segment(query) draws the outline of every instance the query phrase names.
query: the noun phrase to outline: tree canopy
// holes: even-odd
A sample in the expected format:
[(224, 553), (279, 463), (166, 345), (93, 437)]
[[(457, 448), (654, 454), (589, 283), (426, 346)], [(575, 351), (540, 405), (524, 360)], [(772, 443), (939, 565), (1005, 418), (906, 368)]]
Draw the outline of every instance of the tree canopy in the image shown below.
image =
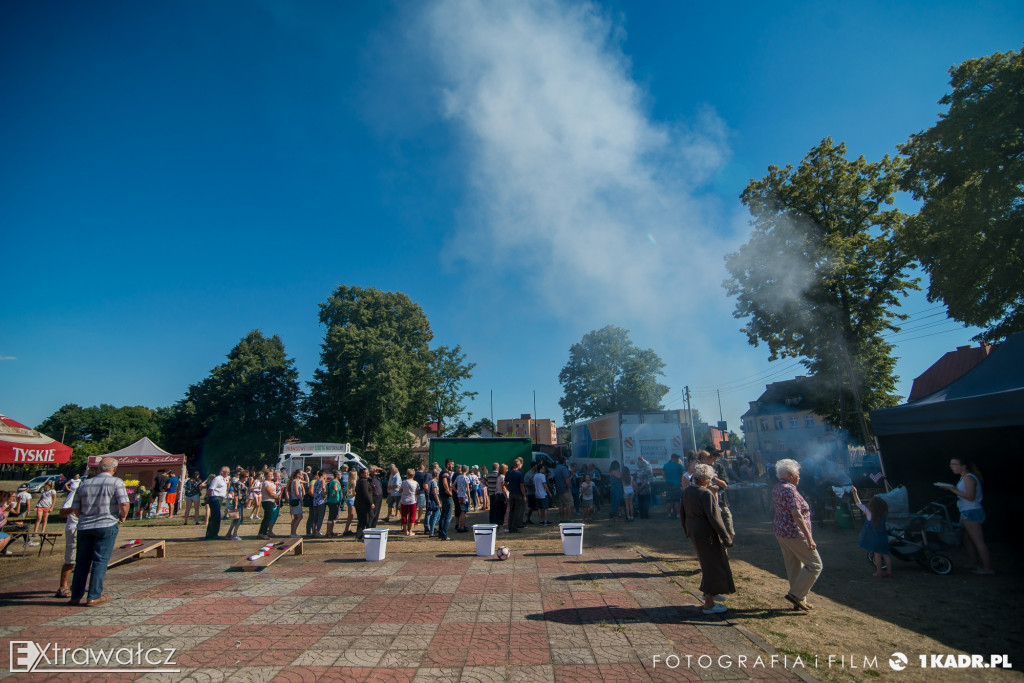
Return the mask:
[(327, 328), (321, 350), (321, 365), (314, 374), (306, 407), (310, 430), (316, 439), (323, 440), (328, 436), (365, 447), (379, 428), (389, 422), (403, 426), (421, 426), (428, 420), (430, 343), (433, 334), (423, 309), (403, 293), (340, 285), (325, 303), (320, 304), (320, 322)]
[(452, 348), (441, 346), (431, 351), (428, 364), (429, 379), (428, 396), (428, 419), (437, 422), (439, 438), (444, 436), (448, 420), (459, 416), (465, 411), (465, 401), (476, 397), (477, 393), (462, 389), (463, 382), (471, 378), (475, 363), (466, 363), (466, 356), (459, 345)]
[(65, 404), (42, 422), (37, 430), (74, 448), (71, 465), (83, 466), (88, 456), (104, 454), (118, 450), (146, 437), (160, 445), (163, 438), (162, 425), (165, 411), (155, 410), (142, 406), (129, 406), (117, 407), (107, 404), (83, 408), (76, 404)]
[(609, 325), (601, 329), (592, 331), (584, 335), (581, 341), (570, 348), (569, 360), (558, 375), (564, 394), (559, 401), (566, 424), (618, 411), (644, 411), (660, 409), (662, 397), (669, 391), (669, 387), (658, 382), (657, 378), (663, 375), (664, 363), (652, 349), (639, 349), (630, 339), (628, 330)]
[(1024, 49), (968, 60), (950, 69), (952, 92), (938, 101), (949, 108), (932, 128), (914, 135), (900, 149), (908, 160), (903, 186), (924, 203), (909, 223), (906, 243), (930, 277), (928, 299), (945, 303), (951, 318), (986, 329), (980, 338), (994, 342), (1024, 328)]
[(918, 286), (906, 273), (914, 266), (901, 244), (905, 214), (890, 208), (903, 165), (887, 155), (877, 163), (846, 159), (846, 145), (827, 138), (809, 152), (797, 168), (770, 166), (768, 176), (750, 182), (740, 197), (753, 216), (750, 240), (725, 259), (730, 276), (723, 285), (737, 300), (734, 317), (748, 320), (742, 329), (751, 345), (767, 344), (772, 358), (799, 357), (815, 378), (819, 395), (814, 397), (820, 410), (837, 424), (844, 425), (856, 391), (862, 402), (863, 411), (896, 405), (894, 359), (882, 333), (898, 330), (896, 323), (905, 317), (893, 311), (902, 295)]
[(191, 456), (198, 456), (200, 465), (208, 470), (222, 465), (276, 463), (279, 438), (291, 435), (298, 427), (298, 414), (301, 392), (293, 359), (287, 357), (282, 340), (277, 335), (267, 338), (258, 329), (248, 333), (228, 354), (226, 362), (212, 369), (205, 379), (189, 387), (184, 398), (173, 406), (166, 426), (170, 445)]

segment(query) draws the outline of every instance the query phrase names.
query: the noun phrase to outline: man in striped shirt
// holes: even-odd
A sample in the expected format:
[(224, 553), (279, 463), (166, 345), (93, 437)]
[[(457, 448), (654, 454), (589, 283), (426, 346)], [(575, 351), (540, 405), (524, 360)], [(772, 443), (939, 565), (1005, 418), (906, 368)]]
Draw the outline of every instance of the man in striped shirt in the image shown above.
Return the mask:
[[(82, 483), (78, 489), (70, 511), (78, 518), (76, 559), (69, 605), (81, 605), (87, 596), (86, 606), (93, 606), (107, 602), (108, 598), (102, 595), (104, 579), (108, 562), (116, 542), (120, 522), (125, 522), (129, 509), (129, 498), (123, 481), (113, 476), (117, 466), (117, 460), (113, 458), (103, 458), (100, 463), (98, 475)], [(86, 597), (87, 582), (89, 591)]]

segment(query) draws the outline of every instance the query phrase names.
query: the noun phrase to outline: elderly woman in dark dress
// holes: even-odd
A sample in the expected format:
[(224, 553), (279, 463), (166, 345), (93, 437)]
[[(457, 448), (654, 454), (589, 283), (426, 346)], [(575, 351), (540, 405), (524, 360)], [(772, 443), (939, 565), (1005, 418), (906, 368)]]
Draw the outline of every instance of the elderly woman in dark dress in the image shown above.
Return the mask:
[(695, 467), (691, 485), (683, 489), (680, 516), (686, 536), (690, 539), (697, 553), (702, 573), (700, 588), (704, 595), (703, 613), (708, 615), (726, 612), (725, 604), (715, 604), (715, 597), (736, 592), (726, 549), (732, 545), (733, 539), (728, 532), (722, 518), (714, 493), (707, 488), (714, 474), (713, 468), (705, 464), (700, 464)]

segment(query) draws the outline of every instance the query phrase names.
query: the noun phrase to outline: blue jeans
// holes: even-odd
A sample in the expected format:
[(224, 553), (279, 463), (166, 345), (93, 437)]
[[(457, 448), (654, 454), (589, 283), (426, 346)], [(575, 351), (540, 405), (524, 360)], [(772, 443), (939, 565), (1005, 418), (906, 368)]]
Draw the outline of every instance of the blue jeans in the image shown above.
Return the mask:
[[(71, 600), (82, 600), (84, 596), (88, 600), (94, 600), (102, 596), (104, 579), (109, 560), (115, 545), (119, 529), (118, 524), (96, 529), (79, 529), (77, 533), (77, 541), (76, 560), (71, 591)], [(86, 597), (86, 585), (88, 581), (88, 593)]]
[(424, 528), (427, 533), (431, 535), (434, 533), (437, 528), (441, 512), (439, 508), (437, 509), (427, 509), (424, 519)]
[(221, 517), (221, 509), (223, 498), (219, 497), (210, 497), (209, 500), (210, 513), (205, 537), (208, 539), (217, 539), (220, 533)]
[(609, 518), (614, 518), (623, 502), (623, 488), (621, 487), (612, 486), (610, 490), (610, 505)]
[(450, 497), (441, 499), (441, 506), (438, 533), (439, 538), (446, 540), (449, 536), (448, 532), (450, 523), (452, 518), (453, 504), (453, 499)]

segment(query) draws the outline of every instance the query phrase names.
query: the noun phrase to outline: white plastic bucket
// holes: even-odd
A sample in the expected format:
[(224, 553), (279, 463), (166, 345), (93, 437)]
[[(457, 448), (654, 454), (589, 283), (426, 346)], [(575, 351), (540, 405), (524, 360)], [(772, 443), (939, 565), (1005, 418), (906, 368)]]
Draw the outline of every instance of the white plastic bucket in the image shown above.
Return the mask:
[(365, 549), (365, 561), (384, 561), (386, 554), (386, 549), (389, 529), (385, 528), (369, 528), (364, 530), (363, 534)]
[(569, 556), (578, 556), (583, 554), (583, 537), (584, 523), (560, 523), (559, 527), (563, 548), (563, 554)]
[(497, 525), (493, 524), (476, 524), (472, 526), (476, 547), (476, 555), (479, 557), (492, 557), (495, 553), (495, 545), (497, 530)]

